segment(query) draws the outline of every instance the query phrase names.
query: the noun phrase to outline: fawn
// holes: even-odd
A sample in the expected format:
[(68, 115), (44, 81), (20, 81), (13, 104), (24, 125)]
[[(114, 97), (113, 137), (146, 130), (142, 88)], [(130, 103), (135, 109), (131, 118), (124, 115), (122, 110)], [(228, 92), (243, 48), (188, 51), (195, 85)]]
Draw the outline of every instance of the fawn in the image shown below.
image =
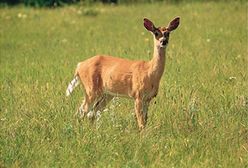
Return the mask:
[(78, 111), (79, 115), (83, 118), (87, 114), (91, 113), (94, 115), (87, 115), (91, 118), (95, 118), (97, 112), (101, 112), (106, 106), (108, 102), (116, 96), (126, 96), (134, 99), (135, 103), (135, 113), (139, 129), (142, 130), (145, 126), (147, 122), (148, 108), (150, 101), (157, 95), (159, 86), (160, 80), (164, 71), (165, 63), (165, 50), (168, 44), (170, 32), (174, 30), (179, 26), (180, 18), (176, 17), (169, 23), (167, 27), (155, 27), (150, 19), (144, 18), (144, 27), (153, 34), (154, 42), (154, 47), (153, 58), (149, 61), (143, 61), (139, 60), (135, 61), (104, 55), (98, 55), (90, 58), (82, 62), (78, 63), (73, 80), (70, 83), (66, 91), (67, 97), (71, 94), (75, 87), (82, 83), (85, 94), (83, 102)]

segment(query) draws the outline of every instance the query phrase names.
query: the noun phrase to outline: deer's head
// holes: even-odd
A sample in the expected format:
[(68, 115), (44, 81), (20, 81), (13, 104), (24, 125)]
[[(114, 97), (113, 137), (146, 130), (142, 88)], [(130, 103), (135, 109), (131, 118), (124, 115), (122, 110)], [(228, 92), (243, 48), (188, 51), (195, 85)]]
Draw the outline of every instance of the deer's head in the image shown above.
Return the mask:
[(171, 21), (170, 22), (167, 27), (155, 27), (155, 24), (154, 26), (153, 22), (146, 18), (144, 18), (144, 27), (153, 34), (154, 38), (154, 41), (156, 46), (161, 48), (165, 48), (167, 45), (169, 41), (169, 36), (171, 31), (175, 30), (179, 25), (180, 21), (180, 17), (176, 17)]

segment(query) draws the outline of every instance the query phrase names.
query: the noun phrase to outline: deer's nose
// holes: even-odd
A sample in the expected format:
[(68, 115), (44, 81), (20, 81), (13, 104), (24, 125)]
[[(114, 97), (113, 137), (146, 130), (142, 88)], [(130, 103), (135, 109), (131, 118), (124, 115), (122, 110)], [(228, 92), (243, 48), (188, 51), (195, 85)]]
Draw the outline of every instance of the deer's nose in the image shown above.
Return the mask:
[(162, 43), (162, 45), (167, 45), (168, 44), (168, 40), (164, 40), (160, 43)]

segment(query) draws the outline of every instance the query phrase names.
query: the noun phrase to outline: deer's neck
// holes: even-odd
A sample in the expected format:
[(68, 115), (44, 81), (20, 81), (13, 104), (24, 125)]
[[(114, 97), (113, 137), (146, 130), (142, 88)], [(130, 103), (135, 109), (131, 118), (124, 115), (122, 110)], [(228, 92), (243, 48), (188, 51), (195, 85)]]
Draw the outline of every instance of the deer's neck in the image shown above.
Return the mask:
[(160, 81), (161, 78), (164, 71), (165, 63), (165, 48), (160, 48), (162, 47), (156, 46), (154, 43), (154, 48), (153, 57), (151, 61), (150, 62), (150, 76), (154, 79), (152, 80), (156, 80)]

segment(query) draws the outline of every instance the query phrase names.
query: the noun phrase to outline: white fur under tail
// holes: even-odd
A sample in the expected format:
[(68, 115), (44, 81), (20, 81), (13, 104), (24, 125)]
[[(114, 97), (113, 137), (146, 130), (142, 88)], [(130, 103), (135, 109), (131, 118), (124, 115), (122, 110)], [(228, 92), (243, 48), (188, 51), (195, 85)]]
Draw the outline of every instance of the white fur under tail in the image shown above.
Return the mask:
[(80, 82), (79, 77), (77, 74), (69, 84), (66, 91), (66, 96), (70, 96), (70, 95), (73, 91), (79, 84)]

